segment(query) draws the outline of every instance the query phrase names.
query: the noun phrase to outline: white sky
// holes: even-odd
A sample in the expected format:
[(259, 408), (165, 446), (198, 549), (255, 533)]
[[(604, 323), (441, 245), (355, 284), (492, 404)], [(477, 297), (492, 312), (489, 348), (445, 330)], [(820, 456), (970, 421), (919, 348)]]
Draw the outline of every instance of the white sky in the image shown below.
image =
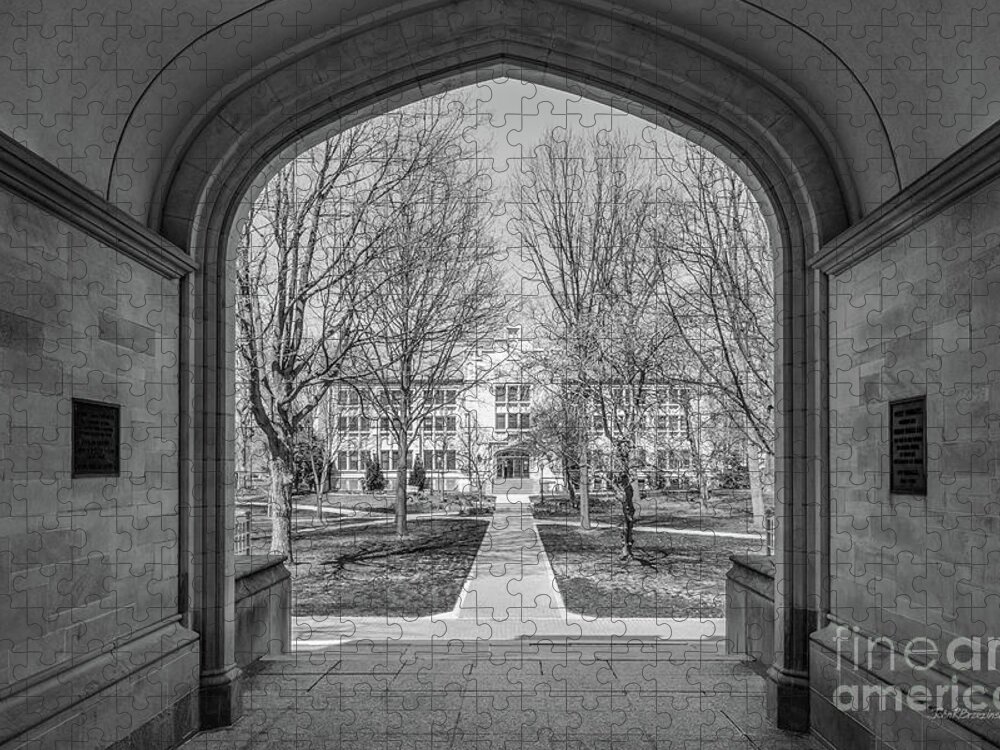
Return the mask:
[[(528, 158), (547, 130), (556, 127), (578, 131), (595, 128), (627, 134), (641, 143), (644, 130), (653, 127), (649, 122), (608, 106), (555, 89), (514, 79), (499, 79), (490, 82), (468, 86), (454, 93), (470, 95), (476, 106), (476, 122), (481, 123), (470, 136), (480, 138), (484, 146), (484, 156), (492, 157), (495, 171), (502, 173), (521, 157)], [(492, 147), (487, 146), (487, 139), (492, 139)]]
[[(508, 173), (518, 169), (518, 160), (530, 158), (546, 132), (553, 128), (562, 128), (577, 132), (596, 128), (620, 134), (640, 144), (658, 138), (662, 141), (667, 132), (645, 120), (608, 105), (544, 86), (509, 78), (505, 78), (464, 87), (453, 92), (456, 97), (466, 96), (471, 100), (473, 108), (469, 113), (469, 129), (465, 138), (476, 143), (480, 158), (492, 162), (493, 184), (497, 200), (505, 191)], [(512, 294), (527, 297), (537, 294), (529, 263), (522, 258), (517, 236), (506, 231), (506, 217), (497, 217), (497, 227), (503, 247), (499, 261), (506, 266)], [(520, 322), (526, 322), (523, 309)], [(670, 134), (671, 139), (681, 137)]]

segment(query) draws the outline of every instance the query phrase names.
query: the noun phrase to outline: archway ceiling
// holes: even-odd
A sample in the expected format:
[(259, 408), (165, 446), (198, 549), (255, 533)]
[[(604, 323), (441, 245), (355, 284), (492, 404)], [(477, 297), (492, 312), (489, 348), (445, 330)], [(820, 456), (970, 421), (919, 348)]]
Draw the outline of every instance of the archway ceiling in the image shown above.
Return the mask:
[[(132, 212), (144, 217), (166, 154), (212, 98), (252, 70), (267, 68), (312, 40), (417, 7), (440, 6), (442, 23), (448, 24), (452, 3), (392, 3), (385, 0), (217, 0), (208, 7), (204, 0), (173, 0), (167, 8), (125, 0), (104, 0), (99, 4), (9, 0), (0, 14), (0, 129), (107, 198), (114, 159), (128, 159), (134, 184)], [(746, 0), (631, 0), (618, 6), (588, 1), (586, 8), (611, 8), (624, 25), (637, 18), (690, 40), (749, 72), (782, 84), (787, 99), (813, 123), (855, 176), (864, 211), (869, 211), (995, 122), (1000, 112), (1000, 58), (994, 46), (1000, 35), (1000, 14), (981, 12), (960, 3), (944, 3), (942, 12), (926, 12), (924, 0), (898, 0), (891, 10), (855, 0), (776, 0), (765, 7)], [(483, 15), (519, 12), (516, 0), (482, 0)], [(869, 173), (878, 177), (866, 186)]]

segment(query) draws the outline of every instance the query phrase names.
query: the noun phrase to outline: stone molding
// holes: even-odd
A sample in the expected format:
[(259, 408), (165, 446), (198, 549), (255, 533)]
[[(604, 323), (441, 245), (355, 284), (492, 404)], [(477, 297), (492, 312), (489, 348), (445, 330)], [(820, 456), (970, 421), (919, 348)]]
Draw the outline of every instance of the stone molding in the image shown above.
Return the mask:
[(36, 205), (57, 219), (73, 226), (99, 242), (169, 279), (175, 279), (195, 270), (198, 264), (179, 248), (86, 188), (47, 161), (4, 134), (0, 134), (0, 187), (23, 199)]
[(731, 581), (774, 603), (774, 585), (775, 569), (773, 556), (742, 554), (729, 556), (730, 560), (733, 564), (726, 574), (726, 580)]
[(825, 244), (810, 261), (812, 266), (828, 274), (837, 274), (850, 268), (956, 203), (968, 197), (985, 185), (1000, 177), (1000, 124), (997, 124), (963, 147), (863, 219)]

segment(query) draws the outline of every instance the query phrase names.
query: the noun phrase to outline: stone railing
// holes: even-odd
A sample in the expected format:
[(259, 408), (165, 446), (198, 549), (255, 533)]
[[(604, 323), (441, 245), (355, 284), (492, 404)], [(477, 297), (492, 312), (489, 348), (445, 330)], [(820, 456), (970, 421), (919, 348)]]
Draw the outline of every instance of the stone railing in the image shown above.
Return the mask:
[(288, 652), (291, 644), (290, 622), (291, 604), (291, 586), (290, 573), (284, 565), (285, 556), (237, 556), (236, 561), (235, 598), (236, 602), (236, 663), (242, 668), (265, 656)]
[(726, 618), (727, 652), (746, 654), (754, 659), (752, 667), (762, 674), (774, 661), (774, 630), (775, 618), (774, 595), (774, 581), (775, 569), (773, 557), (765, 555), (731, 555), (732, 566), (726, 576)]

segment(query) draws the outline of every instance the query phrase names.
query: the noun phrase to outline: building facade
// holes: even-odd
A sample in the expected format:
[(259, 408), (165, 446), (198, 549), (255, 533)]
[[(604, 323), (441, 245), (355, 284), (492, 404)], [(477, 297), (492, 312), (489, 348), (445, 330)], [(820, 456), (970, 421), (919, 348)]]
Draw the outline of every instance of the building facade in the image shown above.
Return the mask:
[[(464, 368), (464, 380), (433, 388), (427, 399), (432, 405), (415, 429), (406, 462), (411, 471), (419, 462), (425, 473), (424, 487), (435, 491), (533, 494), (565, 490), (566, 476), (558, 453), (548, 449), (533, 430), (538, 405), (559, 388), (530, 367), (531, 341), (523, 337), (521, 326), (511, 326), (487, 349), (472, 353)], [(332, 464), (332, 490), (364, 491), (368, 462), (378, 462), (389, 489), (395, 487), (399, 447), (390, 419), (368, 403), (360, 390), (345, 384), (332, 390), (322, 411), (327, 416), (316, 424), (318, 439), (328, 447)], [(638, 431), (640, 446), (636, 452), (639, 481), (652, 486), (679, 486), (693, 480), (694, 452), (701, 443), (694, 434), (701, 432), (701, 403), (676, 386), (655, 386), (647, 389)], [(595, 407), (588, 422), (588, 460), (591, 485), (595, 490), (610, 489), (614, 447), (605, 436), (605, 419), (616, 419)], [(607, 388), (611, 404), (630, 400), (625, 388)]]

